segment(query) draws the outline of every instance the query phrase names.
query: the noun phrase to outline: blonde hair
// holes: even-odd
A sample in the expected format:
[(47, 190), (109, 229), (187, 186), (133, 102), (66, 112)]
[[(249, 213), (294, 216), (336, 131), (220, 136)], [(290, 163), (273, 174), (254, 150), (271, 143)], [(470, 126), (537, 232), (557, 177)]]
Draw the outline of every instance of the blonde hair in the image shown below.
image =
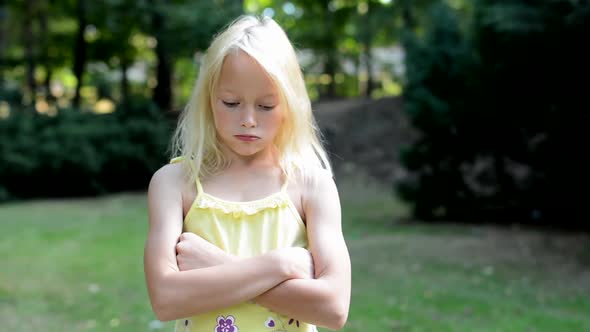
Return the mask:
[(279, 165), (288, 176), (297, 171), (304, 176), (309, 175), (313, 168), (324, 168), (332, 174), (331, 165), (322, 144), (320, 131), (312, 113), (311, 104), (295, 51), (284, 30), (272, 18), (243, 15), (232, 22), (220, 33), (214, 39), (202, 59), (198, 77), (189, 102), (180, 115), (178, 125), (173, 135), (171, 157), (179, 155), (190, 161), (192, 157), (193, 167), (184, 169), (190, 175), (190, 183), (194, 182), (196, 176), (203, 177), (217, 172), (228, 166), (228, 162), (224, 157), (217, 137), (213, 119), (211, 97), (216, 88), (224, 59), (231, 52), (243, 51), (256, 60), (269, 75), (279, 90), (282, 102), (286, 103), (285, 121), (275, 139), (275, 145), (279, 153)]

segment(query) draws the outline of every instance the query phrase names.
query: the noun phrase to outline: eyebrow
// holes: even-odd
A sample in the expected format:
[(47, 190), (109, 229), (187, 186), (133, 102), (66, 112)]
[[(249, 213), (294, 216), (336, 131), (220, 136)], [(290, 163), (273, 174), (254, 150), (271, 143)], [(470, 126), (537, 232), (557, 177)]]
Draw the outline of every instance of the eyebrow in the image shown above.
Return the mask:
[[(271, 93), (258, 97), (261, 99), (271, 97), (278, 97), (280, 96), (276, 93)], [(233, 94), (235, 94), (232, 90), (225, 88), (221, 88), (219, 92), (225, 92)]]

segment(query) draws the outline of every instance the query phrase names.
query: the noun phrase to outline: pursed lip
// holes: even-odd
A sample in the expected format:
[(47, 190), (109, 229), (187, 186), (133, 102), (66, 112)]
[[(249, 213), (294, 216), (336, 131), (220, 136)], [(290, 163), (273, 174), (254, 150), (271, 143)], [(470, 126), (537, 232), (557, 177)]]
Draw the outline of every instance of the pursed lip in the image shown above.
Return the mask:
[(260, 138), (260, 137), (253, 135), (235, 135), (235, 137), (251, 138)]
[(254, 141), (260, 138), (258, 136), (250, 135), (235, 135), (236, 138), (242, 141), (246, 141), (249, 142)]

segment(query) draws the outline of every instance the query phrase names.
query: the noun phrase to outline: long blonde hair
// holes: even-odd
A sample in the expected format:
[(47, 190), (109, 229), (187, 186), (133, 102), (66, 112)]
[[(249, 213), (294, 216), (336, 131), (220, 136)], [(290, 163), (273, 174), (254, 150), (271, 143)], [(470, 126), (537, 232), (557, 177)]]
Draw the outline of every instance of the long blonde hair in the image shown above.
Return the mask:
[(279, 153), (279, 165), (288, 176), (297, 171), (304, 176), (309, 175), (313, 168), (323, 168), (332, 173), (332, 169), (321, 139), (322, 137), (312, 112), (311, 104), (295, 51), (284, 30), (272, 18), (242, 15), (228, 25), (221, 33), (217, 34), (202, 59), (198, 77), (189, 102), (180, 115), (178, 124), (172, 139), (171, 158), (183, 155), (190, 163), (192, 157), (193, 167), (188, 168), (184, 162), (191, 184), (196, 176), (203, 177), (218, 172), (227, 166), (228, 162), (224, 157), (217, 137), (213, 119), (211, 99), (217, 85), (224, 59), (231, 52), (244, 51), (259, 63), (270, 76), (280, 92), (282, 102), (286, 103), (285, 121), (276, 137), (274, 143)]

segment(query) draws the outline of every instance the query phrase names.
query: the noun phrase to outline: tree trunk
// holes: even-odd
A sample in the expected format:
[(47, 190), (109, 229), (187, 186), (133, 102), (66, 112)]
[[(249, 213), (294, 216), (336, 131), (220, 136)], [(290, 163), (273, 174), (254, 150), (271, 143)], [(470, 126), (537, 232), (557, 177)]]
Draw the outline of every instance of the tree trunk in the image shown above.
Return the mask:
[(331, 79), (328, 85), (327, 90), (325, 97), (332, 99), (336, 97), (336, 87), (335, 83), (336, 65), (336, 58), (334, 54), (334, 50), (330, 49), (328, 51), (327, 60), (324, 69), (325, 73), (331, 77)]
[(169, 57), (163, 45), (162, 40), (158, 40), (158, 44), (156, 47), (156, 53), (158, 61), (157, 68), (157, 84), (154, 89), (153, 100), (163, 111), (167, 111), (171, 109), (172, 94), (171, 87), (171, 66)]
[(411, 8), (411, 2), (405, 2), (402, 11), (402, 18), (404, 27), (413, 31), (416, 25), (415, 19)]
[[(0, 0), (0, 62), (2, 62), (4, 58), (4, 50), (6, 46), (5, 43), (4, 34), (6, 26), (6, 13), (5, 4), (4, 0)], [(3, 77), (4, 70), (4, 66), (0, 65), (0, 88), (1, 90), (4, 84), (4, 75)]]
[(367, 30), (364, 31), (362, 41), (365, 64), (365, 68), (367, 72), (367, 80), (363, 94), (366, 97), (370, 97), (374, 89), (374, 85), (372, 69), (372, 37), (374, 33), (370, 15), (371, 11), (371, 3), (369, 0), (367, 12), (364, 15), (365, 25)]
[(85, 11), (85, 5), (84, 0), (78, 0), (77, 7), (77, 11), (78, 29), (75, 42), (74, 52), (74, 74), (77, 80), (74, 99), (73, 104), (76, 108), (80, 106), (80, 89), (82, 84), (83, 78), (84, 69), (86, 60), (86, 51), (87, 46), (84, 37), (84, 33), (87, 23)]
[(362, 53), (358, 55), (360, 56), (355, 57), (354, 60), (355, 76), (357, 79), (357, 93), (360, 97), (364, 92), (364, 88), (362, 83), (360, 79), (362, 62)]
[(55, 96), (52, 95), (51, 90), (50, 83), (52, 75), (52, 69), (50, 65), (46, 63), (46, 76), (43, 84), (46, 92), (46, 99), (48, 103), (54, 103), (56, 99)]
[(40, 38), (42, 59), (41, 60), (45, 68), (46, 74), (43, 85), (45, 92), (46, 99), (48, 103), (55, 101), (54, 97), (51, 93), (50, 87), (50, 83), (52, 74), (52, 69), (51, 60), (49, 57), (49, 39), (48, 20), (47, 16), (49, 11), (49, 5), (47, 1), (48, 0), (44, 0), (39, 12), (40, 32)]
[(375, 85), (374, 82), (372, 70), (372, 63), (371, 46), (368, 44), (364, 44), (364, 54), (365, 66), (367, 73), (367, 83), (366, 81), (365, 89), (363, 95), (368, 98), (371, 97)]
[(25, 0), (25, 18), (23, 21), (23, 28), (24, 48), (26, 63), (26, 79), (27, 85), (30, 91), (31, 100), (31, 104), (34, 105), (36, 97), (36, 85), (34, 76), (35, 64), (33, 45), (34, 45), (33, 26), (34, 7), (34, 0)]
[[(336, 89), (335, 76), (337, 67), (336, 44), (336, 37), (334, 34), (334, 16), (330, 9), (326, 8), (326, 13), (325, 28), (329, 33), (325, 41), (326, 46), (325, 51), (324, 73), (330, 76), (331, 79), (329, 83), (325, 92), (322, 97), (327, 97), (325, 98), (331, 99), (336, 96)], [(326, 6), (330, 3), (326, 1)]]
[(122, 76), (121, 81), (121, 103), (126, 106), (129, 99), (129, 86), (127, 74), (128, 64), (126, 59), (121, 60), (121, 72)]
[[(155, 36), (157, 40), (156, 48), (157, 64), (157, 68), (156, 72), (157, 78), (157, 83), (153, 93), (153, 99), (156, 105), (158, 105), (161, 110), (165, 112), (171, 109), (172, 96), (171, 83), (171, 60), (166, 48), (166, 43), (161, 33), (164, 25), (164, 17), (156, 10), (154, 10), (152, 18), (152, 25)], [(153, 6), (153, 0), (151, 2)]]

